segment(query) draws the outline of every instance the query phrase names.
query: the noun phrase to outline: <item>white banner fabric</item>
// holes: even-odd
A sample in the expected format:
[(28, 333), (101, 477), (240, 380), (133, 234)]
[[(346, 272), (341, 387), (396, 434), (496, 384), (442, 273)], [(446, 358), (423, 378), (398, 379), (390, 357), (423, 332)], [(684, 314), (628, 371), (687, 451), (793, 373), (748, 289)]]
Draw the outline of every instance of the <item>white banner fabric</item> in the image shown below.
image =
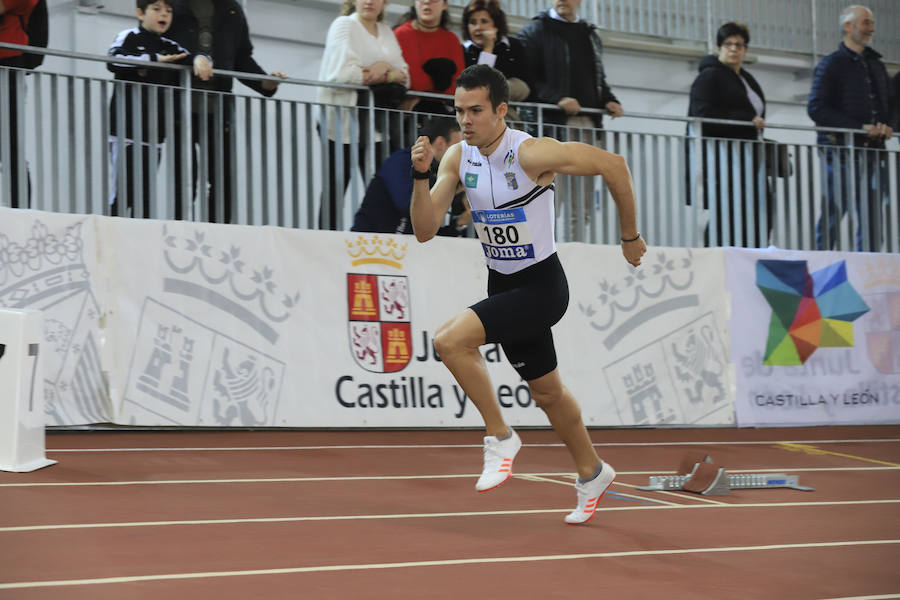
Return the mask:
[(750, 250), (729, 248), (727, 252), (727, 285), (734, 303), (730, 327), (732, 356), (737, 372), (736, 412), (739, 426), (870, 424), (900, 422), (900, 256), (888, 254), (789, 251), (776, 249)]
[[(45, 336), (68, 332), (62, 342), (80, 341), (72, 351), (84, 355), (83, 337), (100, 341), (90, 363), (109, 385), (92, 403), (107, 410), (95, 415), (73, 410), (84, 403), (82, 396), (61, 398), (51, 424), (78, 424), (104, 421), (137, 425), (342, 427), (480, 427), (482, 420), (432, 348), (434, 333), (443, 322), (485, 296), (487, 273), (477, 240), (438, 238), (420, 245), (413, 237), (91, 217), (0, 209), (0, 242), (49, 223), (63, 235), (77, 225), (84, 251), (72, 260), (90, 263), (91, 298), (101, 305), (86, 313), (83, 303), (62, 305), (56, 329), (45, 331)], [(570, 285), (570, 307), (554, 331), (562, 378), (581, 404), (587, 425), (732, 425), (734, 380), (728, 365), (727, 296), (724, 290), (724, 253), (720, 250), (653, 249), (639, 270), (630, 269), (617, 247), (563, 243), (559, 251)], [(481, 348), (506, 418), (513, 425), (545, 426), (548, 421), (496, 344)], [(23, 271), (0, 252), (0, 269)]]

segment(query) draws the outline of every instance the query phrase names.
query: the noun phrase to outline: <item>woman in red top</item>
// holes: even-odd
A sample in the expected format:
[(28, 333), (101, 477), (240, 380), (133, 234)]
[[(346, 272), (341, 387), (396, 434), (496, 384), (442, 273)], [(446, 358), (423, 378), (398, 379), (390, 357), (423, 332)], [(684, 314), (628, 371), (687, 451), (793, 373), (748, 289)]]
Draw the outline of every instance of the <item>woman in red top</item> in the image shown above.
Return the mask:
[[(446, 94), (454, 94), (456, 77), (465, 67), (462, 47), (458, 37), (447, 28), (449, 20), (446, 0), (416, 0), (406, 17), (406, 21), (395, 29), (394, 32), (410, 71), (410, 90)], [(423, 98), (415, 106), (415, 110), (448, 114), (453, 113), (448, 104)]]

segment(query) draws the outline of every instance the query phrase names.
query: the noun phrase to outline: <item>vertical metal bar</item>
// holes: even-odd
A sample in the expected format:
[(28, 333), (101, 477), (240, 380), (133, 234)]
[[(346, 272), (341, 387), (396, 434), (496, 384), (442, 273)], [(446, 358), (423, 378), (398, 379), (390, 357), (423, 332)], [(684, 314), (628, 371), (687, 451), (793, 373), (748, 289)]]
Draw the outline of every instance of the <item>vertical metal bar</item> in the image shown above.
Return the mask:
[[(246, 197), (247, 205), (246, 209), (247, 223), (252, 225), (265, 223), (265, 206), (259, 207), (260, 203), (255, 200), (256, 190), (254, 187), (254, 165), (253, 138), (252, 131), (253, 133), (252, 113), (253, 103), (250, 97), (244, 97), (245, 135), (245, 142), (246, 160), (245, 165), (246, 187)], [(261, 209), (259, 218), (257, 220), (256, 209)]]
[[(165, 198), (159, 203), (160, 209), (160, 219), (175, 219), (176, 213), (175, 206), (179, 184), (176, 178), (176, 147), (183, 143), (183, 135), (188, 132), (175, 130), (176, 107), (175, 96), (175, 89), (166, 87), (164, 93), (163, 99), (165, 119), (166, 161), (165, 173), (166, 189)], [(190, 124), (190, 114), (181, 116), (180, 124), (182, 130), (189, 130)], [(185, 144), (180, 146), (184, 153), (190, 154), (190, 149)], [(189, 179), (191, 172), (185, 171)]]
[[(309, 172), (305, 178), (306, 182), (306, 227), (310, 229), (317, 229), (315, 218), (314, 178), (312, 174), (314, 151), (315, 130), (313, 124), (313, 119), (312, 115), (313, 107), (311, 104), (304, 105), (305, 141), (305, 154), (309, 168)], [(322, 154), (318, 153), (320, 159)]]
[[(75, 91), (75, 83), (74, 76), (67, 77), (68, 127), (69, 134), (68, 139), (69, 158), (68, 181), (68, 190), (74, 195), (76, 188), (76, 179), (75, 158), (79, 153), (76, 147), (75, 138), (75, 116), (76, 112)], [(75, 210), (72, 212), (83, 213), (83, 202), (76, 198)]]
[(269, 191), (269, 164), (268, 109), (267, 102), (260, 98), (257, 102), (259, 106), (260, 114), (260, 118), (259, 125), (260, 131), (258, 135), (261, 144), (260, 153), (261, 162), (259, 187), (262, 193), (261, 199), (264, 212), (262, 224), (269, 225), (273, 224), (275, 214), (272, 209)]
[(276, 184), (276, 208), (277, 212), (276, 221), (276, 225), (283, 227), (288, 225), (286, 220), (285, 201), (285, 193), (284, 176), (285, 172), (284, 157), (283, 122), (282, 112), (285, 105), (282, 101), (271, 101), (274, 107), (276, 120), (275, 161), (274, 177)]
[[(290, 102), (290, 161), (288, 169), (291, 179), (291, 192), (289, 205), (291, 214), (290, 222), (287, 226), (295, 228), (300, 228), (300, 173), (299, 140), (298, 131), (299, 123), (298, 119), (297, 102)], [(312, 173), (312, 164), (307, 161), (305, 178), (310, 180)], [(302, 137), (309, 139), (308, 135)]]
[[(130, 115), (126, 115), (126, 118), (130, 118), (132, 135), (132, 169), (131, 176), (127, 183), (131, 184), (129, 191), (132, 210), (129, 216), (139, 218), (144, 217), (143, 210), (143, 191), (144, 187), (143, 156), (146, 149), (143, 133), (143, 127), (144, 107), (142, 101), (146, 85), (144, 84), (131, 83), (129, 90), (132, 102)], [(127, 207), (122, 209), (127, 213)]]
[[(42, 74), (35, 72), (33, 76), (34, 102), (34, 114), (35, 139), (34, 148), (35, 157), (34, 174), (34, 198), (38, 207), (45, 208), (47, 200), (45, 190), (46, 167), (44, 157), (44, 122), (47, 114), (44, 110), (43, 93), (45, 78)], [(105, 133), (101, 138), (101, 148), (105, 148)], [(104, 100), (107, 97), (105, 93), (101, 96)], [(101, 164), (107, 165), (104, 159)], [(101, 119), (101, 123), (105, 123), (105, 119)]]
[(196, 116), (197, 120), (198, 168), (197, 182), (198, 190), (196, 202), (197, 207), (194, 216), (195, 221), (210, 222), (209, 201), (210, 186), (209, 175), (209, 100), (210, 92), (206, 91), (198, 92), (199, 100), (199, 106)]
[[(226, 113), (225, 98), (223, 93), (217, 93), (212, 97), (213, 103), (213, 147), (210, 151), (213, 166), (214, 180), (210, 182), (215, 204), (215, 222), (226, 223), (230, 222), (231, 206), (231, 199), (225, 184), (225, 139), (225, 127)], [(214, 220), (209, 214), (210, 221)]]
[(92, 108), (93, 106), (90, 79), (86, 78), (82, 81), (83, 95), (83, 125), (85, 172), (84, 190), (88, 213), (95, 213), (95, 198), (93, 192), (93, 166), (92, 155), (93, 151), (92, 136), (93, 131), (92, 120)]
[(7, 82), (12, 78), (14, 74), (12, 69), (0, 66), (0, 78), (4, 84), (0, 86), (0, 182), (2, 186), (0, 190), (0, 206), (12, 207), (13, 194), (17, 192), (11, 188), (12, 167), (10, 159), (19, 148), (12, 148), (12, 137), (10, 129), (12, 111), (17, 109), (12, 105), (10, 95), (10, 87)]
[[(181, 71), (180, 78), (182, 93), (180, 110), (183, 124), (175, 133), (180, 139), (180, 146), (182, 150), (180, 158), (181, 163), (180, 168), (182, 175), (181, 181), (176, 183), (181, 185), (180, 197), (182, 206), (173, 213), (173, 218), (179, 209), (183, 220), (194, 220), (194, 185), (195, 175), (193, 171), (194, 155), (194, 134), (195, 128), (193, 108), (194, 100), (192, 86), (192, 74), (189, 68)], [(171, 201), (174, 203), (177, 196)]]
[(143, 203), (147, 208), (147, 214), (142, 215), (146, 218), (159, 218), (159, 214), (157, 202), (157, 184), (159, 151), (160, 147), (159, 117), (160, 113), (159, 101), (159, 95), (166, 87), (153, 85), (149, 87), (147, 107), (148, 122), (147, 141), (148, 145), (147, 152), (148, 159), (147, 163), (148, 171), (145, 175), (147, 182), (146, 190), (148, 196)]
[(127, 140), (126, 131), (126, 117), (127, 95), (131, 87), (135, 84), (118, 81), (114, 83), (116, 96), (116, 133), (114, 145), (116, 180), (116, 196), (115, 213), (109, 212), (114, 216), (126, 216), (126, 208), (130, 195), (130, 190), (128, 190), (126, 173), (127, 155), (126, 144)]

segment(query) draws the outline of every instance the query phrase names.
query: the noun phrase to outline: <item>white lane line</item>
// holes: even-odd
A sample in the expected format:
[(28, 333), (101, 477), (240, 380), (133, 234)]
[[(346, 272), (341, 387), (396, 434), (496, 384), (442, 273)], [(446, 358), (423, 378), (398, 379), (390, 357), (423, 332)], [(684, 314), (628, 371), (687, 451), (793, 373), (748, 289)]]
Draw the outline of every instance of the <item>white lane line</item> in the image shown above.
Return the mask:
[(142, 582), (155, 581), (243, 576), (250, 576), (371, 570), (508, 563), (520, 563), (574, 560), (718, 553), (848, 547), (861, 546), (892, 545), (900, 544), (900, 540), (869, 540), (803, 543), (751, 546), (741, 546), (628, 551), (576, 554), (473, 558), (426, 561), (384, 563), (329, 565), (289, 568), (183, 573), (84, 579), (0, 583), (0, 589), (16, 589)]
[[(565, 478), (573, 481), (561, 481), (557, 479), (536, 475), (514, 475), (514, 477), (531, 481), (551, 483), (562, 485), (572, 488), (575, 477), (570, 475)], [(673, 505), (675, 503), (659, 499), (629, 494), (623, 492), (615, 491), (614, 494), (620, 496), (657, 504)], [(635, 486), (628, 486), (628, 484), (623, 484), (614, 480), (613, 485), (622, 485), (634, 488)]]
[(900, 593), (896, 594), (878, 595), (859, 596), (847, 597), (836, 598), (822, 599), (825, 600), (881, 600), (900, 599)]
[[(321, 476), (270, 478), (189, 479), (167, 480), (90, 481), (80, 482), (30, 482), (0, 483), (0, 488), (9, 487), (56, 487), (101, 486), (156, 485), (191, 484), (275, 483), (340, 482), (349, 481), (429, 480), (436, 479), (478, 478), (480, 473), (468, 474), (391, 475), (379, 476)], [(900, 467), (884, 466), (874, 467), (838, 467), (816, 468), (772, 467), (757, 469), (729, 469), (729, 473), (832, 472), (879, 471), (900, 470)], [(627, 476), (673, 475), (675, 471), (655, 470), (657, 471), (618, 471), (618, 475)], [(572, 477), (572, 473), (552, 472), (550, 473), (520, 473), (516, 475), (531, 475), (541, 477)]]
[[(537, 509), (494, 511), (358, 515), (313, 516), (230, 519), (212, 519), (132, 522), (37, 525), (0, 527), (0, 533), (58, 530), (146, 527), (194, 525), (211, 525), (339, 521), (410, 519), (539, 514), (572, 512), (570, 507), (565, 509)], [(598, 512), (616, 512), (638, 510), (713, 509), (818, 507), (837, 506), (850, 506), (888, 504), (900, 504), (900, 499), (882, 500), (829, 501), (803, 502), (720, 504), (715, 505), (707, 504), (688, 505), (678, 504), (652, 505), (634, 505), (596, 508)]]
[[(147, 452), (220, 451), (291, 451), (324, 450), (421, 449), (448, 449), (483, 448), (483, 444), (384, 444), (382, 445), (331, 445), (285, 446), (225, 447), (182, 447), (178, 448), (164, 447), (116, 448), (47, 448), (46, 453), (63, 452), (73, 453), (86, 452)], [(900, 438), (882, 438), (880, 439), (864, 439), (796, 440), (746, 441), (698, 441), (664, 442), (625, 442), (593, 443), (594, 447), (687, 446), (726, 445), (730, 446), (792, 444), (840, 444), (863, 443), (900, 443)], [(522, 445), (526, 447), (564, 447), (563, 443), (531, 443)]]
[[(704, 502), (711, 504), (729, 504), (724, 502), (718, 501), (695, 494), (686, 495), (664, 490), (655, 490), (654, 494), (664, 494), (673, 496), (683, 501), (686, 500), (692, 500)], [(631, 484), (616, 481), (615, 484), (635, 488), (639, 486)]]

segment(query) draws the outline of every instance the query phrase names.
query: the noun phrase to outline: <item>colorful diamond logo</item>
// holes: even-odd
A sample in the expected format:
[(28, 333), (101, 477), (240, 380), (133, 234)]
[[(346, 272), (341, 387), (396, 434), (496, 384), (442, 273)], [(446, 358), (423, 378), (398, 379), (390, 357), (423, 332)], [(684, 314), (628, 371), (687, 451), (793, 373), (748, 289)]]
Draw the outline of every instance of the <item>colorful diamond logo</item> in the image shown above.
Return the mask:
[(870, 310), (868, 306), (847, 280), (845, 261), (837, 262), (810, 275), (806, 261), (758, 260), (756, 267), (756, 284), (772, 309), (764, 361), (764, 365), (802, 365), (819, 347), (853, 347), (854, 339), (852, 322)]

